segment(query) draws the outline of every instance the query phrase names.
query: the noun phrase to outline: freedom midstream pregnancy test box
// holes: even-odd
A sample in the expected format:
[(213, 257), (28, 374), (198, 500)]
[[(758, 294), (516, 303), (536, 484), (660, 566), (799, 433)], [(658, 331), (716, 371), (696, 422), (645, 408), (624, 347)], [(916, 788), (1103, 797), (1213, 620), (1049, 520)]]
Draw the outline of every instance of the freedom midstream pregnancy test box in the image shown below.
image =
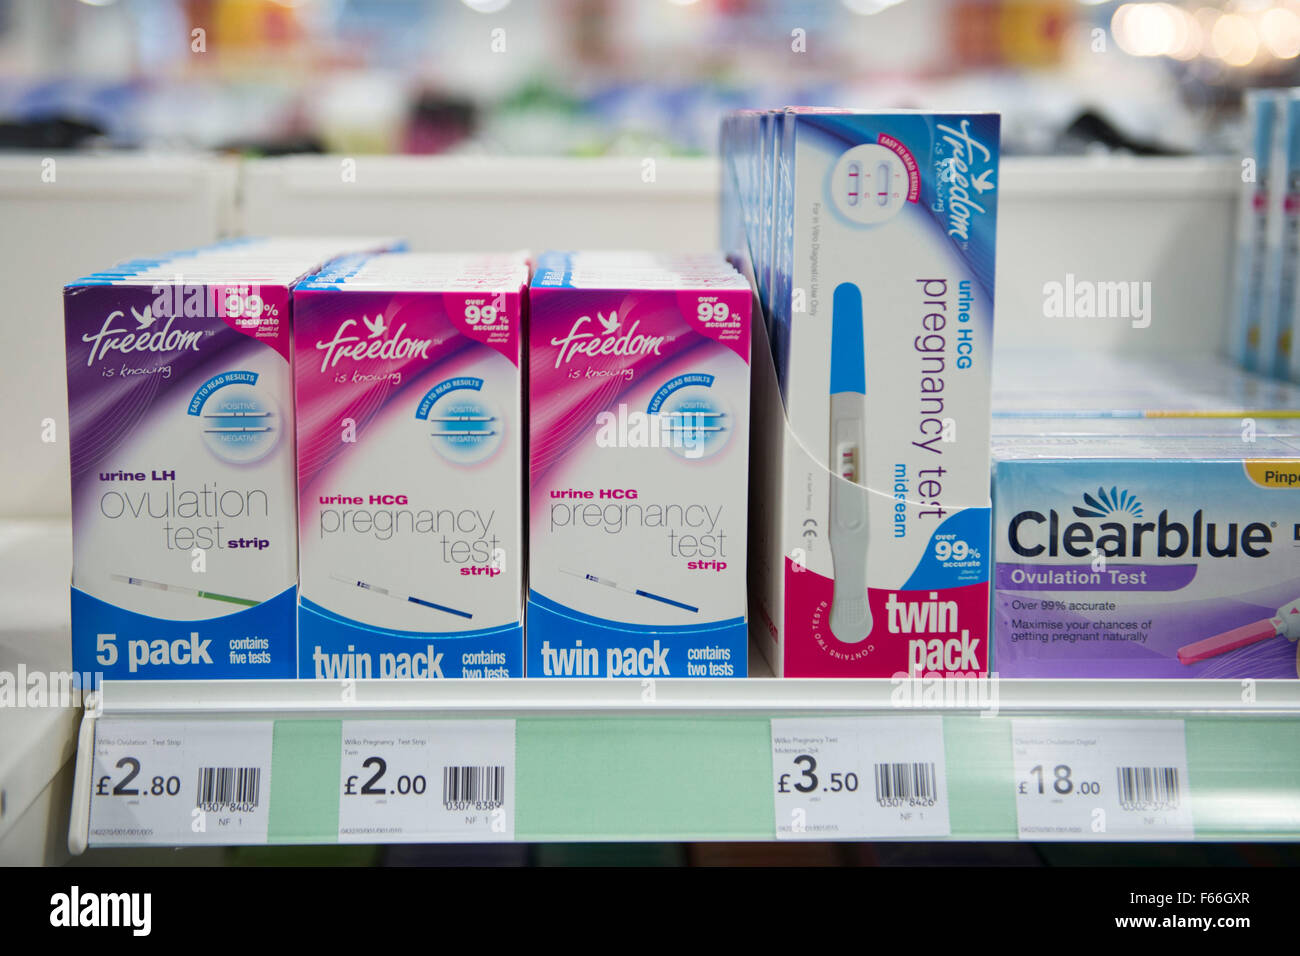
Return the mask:
[(294, 290), (300, 556), (298, 674), (310, 678), (478, 678), (523, 677), (523, 487), (520, 359), (528, 265), (522, 254), (457, 255), (397, 253), (341, 262), (299, 284)]
[(718, 256), (661, 256), (627, 253), (549, 253), (539, 257), (530, 290), (530, 509), (528, 629), (528, 677), (743, 677), (747, 674), (746, 545), (751, 291), (747, 282)]
[(124, 264), (70, 283), (64, 290), (72, 493), (73, 569), (71, 586), (73, 667), (112, 678), (154, 679), (295, 677), (294, 616), (297, 569), (290, 331), (292, 283), (342, 253), (392, 246), (390, 239), (250, 239)]
[[(763, 650), (779, 677), (978, 676), (988, 669), (989, 519), (988, 446), (1000, 117), (982, 113), (863, 112), (787, 109), (776, 124), (773, 195), (771, 336), (754, 344), (755, 439), (765, 451), (754, 460), (753, 576)], [(732, 175), (723, 188), (743, 187)]]
[(996, 563), (993, 609), (996, 672), (1003, 677), (1065, 678), (1296, 678), (1300, 632), (1300, 445), (1295, 438), (1263, 437), (1243, 442), (1240, 437), (1134, 436), (999, 437), (993, 441)]

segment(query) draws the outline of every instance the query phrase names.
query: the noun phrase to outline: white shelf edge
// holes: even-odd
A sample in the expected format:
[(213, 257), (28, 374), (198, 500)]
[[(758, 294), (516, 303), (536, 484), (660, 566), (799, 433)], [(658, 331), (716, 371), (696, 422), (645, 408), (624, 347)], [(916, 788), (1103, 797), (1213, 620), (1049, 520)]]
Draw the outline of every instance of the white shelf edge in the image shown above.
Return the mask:
[(69, 819), (68, 850), (74, 856), (80, 856), (89, 846), (90, 807), (97, 704), (93, 696), (87, 699), (87, 706), (78, 731), (76, 747), (76, 762), (71, 809)]
[[(737, 713), (867, 711), (895, 713), (912, 711), (990, 713), (1197, 713), (1300, 717), (1300, 681), (1258, 680), (1249, 689), (1242, 681), (1180, 680), (997, 680), (980, 689), (974, 681), (825, 680), (749, 678), (732, 680), (641, 680), (361, 681), (192, 681), (106, 682), (103, 694), (103, 716), (199, 716), (296, 715), (340, 717), (369, 713), (587, 714), (595, 717), (628, 713), (645, 715), (668, 712)], [(926, 695), (943, 694), (942, 701), (930, 701)]]

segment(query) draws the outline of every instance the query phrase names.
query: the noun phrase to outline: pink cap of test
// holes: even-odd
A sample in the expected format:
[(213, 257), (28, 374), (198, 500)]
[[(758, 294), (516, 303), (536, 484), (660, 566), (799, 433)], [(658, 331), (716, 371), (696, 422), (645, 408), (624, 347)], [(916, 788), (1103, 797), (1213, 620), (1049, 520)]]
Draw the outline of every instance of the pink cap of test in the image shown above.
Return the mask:
[(1278, 632), (1273, 619), (1262, 619), (1182, 647), (1177, 652), (1179, 661), (1186, 666), (1276, 636)]

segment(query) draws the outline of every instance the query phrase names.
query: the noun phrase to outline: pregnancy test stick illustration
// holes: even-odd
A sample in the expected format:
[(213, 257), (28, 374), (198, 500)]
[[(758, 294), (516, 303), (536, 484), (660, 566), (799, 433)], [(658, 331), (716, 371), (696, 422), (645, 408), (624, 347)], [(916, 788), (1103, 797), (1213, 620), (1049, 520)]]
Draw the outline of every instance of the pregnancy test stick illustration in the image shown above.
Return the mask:
[(700, 608), (641, 589), (620, 584), (610, 579), (564, 568), (560, 568), (562, 572), (591, 582), (670, 605), (697, 614)]
[(205, 433), (263, 433), (271, 431), (271, 427), (261, 426), (231, 426), (227, 427), (216, 427), (203, 429)]
[(260, 412), (235, 411), (226, 412), (207, 414), (203, 415), (204, 418), (263, 418), (270, 417), (272, 413), (264, 411)]
[(840, 283), (833, 295), (830, 383), (830, 467), (839, 477), (831, 477), (829, 539), (834, 571), (833, 597), (829, 621), (832, 634), (842, 642), (852, 644), (866, 640), (873, 625), (868, 599), (866, 562), (869, 534), (866, 495), (859, 489), (865, 478), (865, 422), (866, 410), (862, 301), (860, 289), (853, 283)]
[(204, 599), (217, 601), (250, 607), (258, 605), (263, 602), (183, 586), (168, 584), (117, 573), (113, 573), (110, 578), (115, 581), (151, 589), (195, 596)]
[(1188, 665), (1220, 655), (1262, 641), (1281, 636), (1294, 643), (1300, 640), (1300, 598), (1279, 609), (1275, 617), (1259, 620), (1179, 648), (1177, 655), (1181, 664)]
[(426, 420), (435, 423), (459, 423), (463, 422), (476, 423), (484, 423), (491, 422), (496, 420), (495, 416), (455, 415), (450, 416), (430, 417)]
[(472, 619), (472, 614), (418, 597), (400, 592), (359, 579), (347, 577), (338, 573), (332, 572), (330, 577), (339, 582), (353, 586), (400, 601), (411, 603), (468, 619)]

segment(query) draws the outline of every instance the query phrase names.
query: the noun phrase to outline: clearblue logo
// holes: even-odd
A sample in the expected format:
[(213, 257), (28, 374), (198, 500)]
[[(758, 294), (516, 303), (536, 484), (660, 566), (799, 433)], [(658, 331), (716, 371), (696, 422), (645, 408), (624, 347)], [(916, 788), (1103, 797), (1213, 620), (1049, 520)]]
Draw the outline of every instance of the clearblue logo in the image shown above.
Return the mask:
[(1137, 496), (1128, 490), (1098, 488), (1096, 493), (1086, 492), (1082, 495), (1083, 506), (1072, 506), (1073, 515), (1086, 521), (1070, 521), (1055, 510), (1023, 510), (1012, 517), (1007, 526), (1007, 542), (1014, 554), (1029, 558), (1064, 556), (1089, 560), (1099, 554), (1109, 558), (1203, 558), (1264, 557), (1269, 554), (1273, 530), (1268, 522), (1224, 522), (1207, 518), (1202, 509), (1197, 509), (1187, 521), (1174, 519), (1166, 509), (1150, 520), (1143, 520), (1144, 508)]
[(1073, 509), (1075, 516), (1086, 518), (1101, 518), (1120, 513), (1125, 513), (1134, 517), (1142, 517), (1143, 509), (1139, 500), (1127, 490), (1120, 491), (1114, 485), (1108, 493), (1102, 486), (1098, 488), (1095, 497), (1086, 491), (1082, 497), (1088, 508), (1082, 508), (1076, 505)]

